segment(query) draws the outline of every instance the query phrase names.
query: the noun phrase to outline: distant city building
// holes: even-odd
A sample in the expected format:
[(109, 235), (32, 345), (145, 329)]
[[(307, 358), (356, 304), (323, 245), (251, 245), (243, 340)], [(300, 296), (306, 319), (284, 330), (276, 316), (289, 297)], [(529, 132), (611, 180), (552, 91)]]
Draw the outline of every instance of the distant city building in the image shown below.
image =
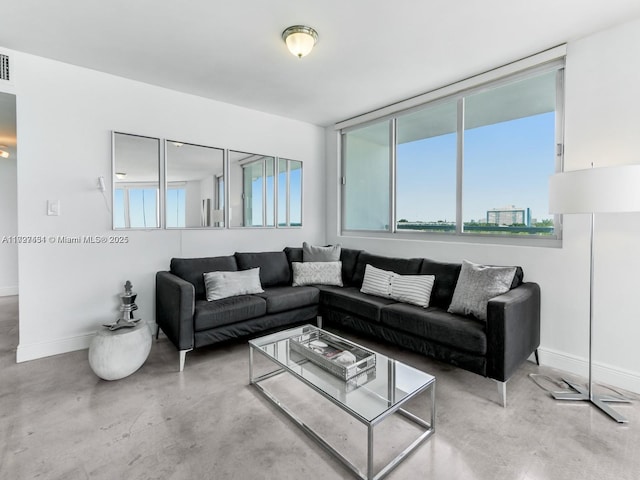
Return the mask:
[(497, 208), (487, 211), (487, 224), (506, 225), (523, 224), (530, 228), (531, 224), (530, 208), (518, 208), (513, 205), (501, 208)]

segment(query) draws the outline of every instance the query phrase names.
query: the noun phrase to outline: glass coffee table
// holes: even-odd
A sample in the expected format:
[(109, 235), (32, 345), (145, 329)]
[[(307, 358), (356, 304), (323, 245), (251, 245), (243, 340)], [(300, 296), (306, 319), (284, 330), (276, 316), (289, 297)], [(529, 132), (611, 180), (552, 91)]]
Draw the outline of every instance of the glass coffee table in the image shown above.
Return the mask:
[[(435, 377), (390, 358), (311, 325), (305, 325), (258, 338), (249, 341), (250, 382), (276, 406), (325, 449), (334, 455), (361, 479), (376, 480), (383, 478), (405, 458), (435, 432)], [(287, 406), (272, 383), (287, 375), (286, 381), (293, 379), (296, 386), (302, 384), (316, 392), (366, 427), (366, 473), (359, 468), (305, 421), (299, 416), (309, 407), (296, 411), (293, 405)], [(341, 374), (331, 371), (300, 349), (300, 340), (319, 338), (325, 342), (311, 341), (312, 347), (325, 346), (333, 341), (352, 347), (356, 352), (367, 351), (376, 357), (363, 362), (362, 371), (348, 379), (341, 378)], [(419, 430), (417, 438), (413, 435), (411, 443), (387, 463), (374, 472), (374, 428), (393, 416), (398, 414)], [(408, 410), (410, 405), (413, 409), (428, 410), (430, 418), (426, 420)], [(328, 415), (323, 421), (330, 422), (334, 419)], [(329, 426), (339, 430), (341, 424)], [(423, 403), (422, 396), (427, 396), (427, 401)], [(385, 442), (385, 446), (395, 448)]]

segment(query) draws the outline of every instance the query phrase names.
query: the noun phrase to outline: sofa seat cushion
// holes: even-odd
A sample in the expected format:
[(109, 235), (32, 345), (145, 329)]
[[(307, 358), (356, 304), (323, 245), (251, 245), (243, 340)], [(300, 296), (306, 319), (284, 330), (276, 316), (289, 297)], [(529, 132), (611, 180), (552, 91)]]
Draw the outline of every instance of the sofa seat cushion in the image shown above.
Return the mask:
[(272, 287), (266, 288), (264, 292), (254, 295), (263, 298), (266, 302), (266, 313), (277, 313), (317, 304), (319, 303), (319, 291), (317, 288), (310, 286), (295, 287), (289, 286), (283, 286), (281, 287)]
[(485, 323), (473, 318), (452, 314), (438, 308), (431, 307), (426, 309), (408, 304), (398, 303), (393, 305), (385, 306), (381, 311), (380, 321), (384, 325), (419, 337), (474, 354), (483, 355), (487, 354), (487, 340), (485, 328)]
[(266, 304), (266, 300), (254, 295), (245, 295), (230, 297), (210, 302), (209, 301), (195, 301), (194, 326), (195, 331), (202, 331), (258, 317), (263, 315), (267, 312)]
[(360, 316), (373, 321), (380, 322), (380, 310), (386, 306), (395, 303), (395, 300), (366, 294), (360, 292), (358, 287), (346, 287), (318, 286), (322, 292), (320, 298), (321, 304), (333, 309), (337, 309)]

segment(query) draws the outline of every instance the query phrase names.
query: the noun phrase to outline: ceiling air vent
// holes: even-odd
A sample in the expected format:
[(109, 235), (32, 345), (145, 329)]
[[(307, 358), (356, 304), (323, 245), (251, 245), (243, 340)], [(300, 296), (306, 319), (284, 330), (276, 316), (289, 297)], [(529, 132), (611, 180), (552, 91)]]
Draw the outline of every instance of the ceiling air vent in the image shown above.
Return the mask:
[(10, 81), (10, 73), (9, 56), (4, 54), (0, 54), (0, 80), (6, 81)]

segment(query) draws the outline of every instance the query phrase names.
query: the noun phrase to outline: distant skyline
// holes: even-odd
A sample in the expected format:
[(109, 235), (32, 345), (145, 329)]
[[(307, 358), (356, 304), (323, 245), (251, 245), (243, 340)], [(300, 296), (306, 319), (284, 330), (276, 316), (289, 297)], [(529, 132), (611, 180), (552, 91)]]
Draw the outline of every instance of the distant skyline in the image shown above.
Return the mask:
[[(465, 131), (464, 154), (463, 203), (463, 221), (486, 219), (487, 210), (514, 205), (519, 208), (530, 208), (532, 218), (538, 220), (552, 217), (548, 212), (548, 181), (555, 169), (555, 113), (551, 112), (476, 128)], [(412, 221), (455, 221), (456, 197), (456, 133), (439, 136), (397, 145), (397, 218)]]

